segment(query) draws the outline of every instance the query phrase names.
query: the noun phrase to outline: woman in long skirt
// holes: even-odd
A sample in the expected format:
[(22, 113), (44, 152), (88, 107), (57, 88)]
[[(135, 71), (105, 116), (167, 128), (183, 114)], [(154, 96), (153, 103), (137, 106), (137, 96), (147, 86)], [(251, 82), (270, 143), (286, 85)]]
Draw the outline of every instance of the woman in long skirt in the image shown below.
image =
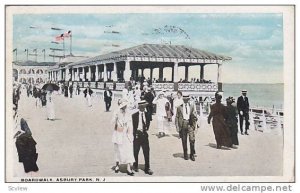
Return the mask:
[(216, 101), (216, 103), (212, 105), (211, 106), (211, 111), (208, 118), (208, 125), (213, 117), (212, 126), (213, 124), (213, 130), (214, 132), (217, 145), (217, 149), (221, 149), (221, 146), (231, 147), (232, 145), (230, 134), (230, 132), (225, 122), (225, 115), (226, 111), (225, 107), (221, 102), (222, 97), (217, 91), (215, 95)]
[(83, 92), (87, 102), (88, 107), (91, 107), (92, 105), (91, 98), (91, 94), (92, 96), (93, 92), (90, 88), (89, 85)]
[(134, 174), (131, 168), (134, 161), (135, 161), (133, 153), (133, 136), (132, 121), (131, 116), (127, 111), (127, 107), (128, 103), (127, 100), (121, 99), (120, 99), (118, 103), (119, 107), (113, 119), (114, 125), (114, 129), (112, 139), (112, 141), (114, 145), (115, 157), (116, 161), (115, 172), (118, 173), (120, 168), (119, 164), (127, 164), (127, 174), (131, 176), (135, 175)]
[(234, 104), (234, 98), (232, 97), (228, 97), (226, 100), (227, 104), (226, 109), (226, 114), (225, 118), (228, 129), (229, 128), (231, 135), (232, 144), (237, 145), (239, 145), (238, 137), (237, 132), (238, 134), (238, 121), (237, 117), (238, 113), (237, 108), (232, 105), (233, 102)]
[(53, 93), (52, 91), (48, 91), (46, 98), (47, 115), (47, 119), (50, 120), (54, 121), (55, 117), (54, 101), (53, 100)]
[(32, 134), (30, 130), (26, 121), (22, 118), (20, 122), (21, 129), (21, 133), (20, 131), (15, 135), (17, 152), (18, 152), (19, 162), (23, 163), (25, 173), (33, 172), (37, 172), (39, 169), (36, 163), (38, 155), (36, 152), (36, 141), (33, 139)]
[(166, 135), (169, 131), (169, 125), (167, 119), (166, 104), (170, 102), (164, 97), (164, 93), (163, 92), (159, 92), (157, 97), (153, 100), (153, 104), (156, 104), (156, 110), (157, 124), (158, 132), (158, 137), (162, 137)]

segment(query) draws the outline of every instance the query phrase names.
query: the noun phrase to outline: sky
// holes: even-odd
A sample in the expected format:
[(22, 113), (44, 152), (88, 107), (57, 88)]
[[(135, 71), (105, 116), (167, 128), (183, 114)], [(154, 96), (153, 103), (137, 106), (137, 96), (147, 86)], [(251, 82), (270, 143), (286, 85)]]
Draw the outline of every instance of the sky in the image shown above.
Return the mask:
[[(13, 47), (18, 49), (18, 60), (26, 60), (26, 48), (32, 55), (34, 49), (37, 49), (38, 56), (37, 60), (43, 63), (44, 59), (43, 49), (46, 49), (46, 61), (53, 61), (53, 58), (47, 55), (51, 54), (50, 48), (63, 48), (63, 44), (56, 44), (50, 42), (55, 41), (55, 37), (69, 30), (72, 30), (72, 53), (77, 56), (95, 56), (145, 43), (162, 44), (183, 45), (223, 55), (232, 57), (232, 60), (224, 63), (222, 71), (222, 80), (226, 83), (283, 83), (283, 19), (282, 14), (274, 13), (244, 13), (238, 14), (226, 13), (157, 13), (153, 14), (149, 13), (124, 13), (122, 14), (18, 14), (13, 16)], [(217, 69), (216, 65), (208, 65), (205, 69), (205, 79), (216, 79)], [(199, 66), (189, 68), (190, 77), (199, 77)], [(65, 43), (66, 55), (70, 52), (70, 43), (69, 39), (65, 39)], [(184, 68), (179, 69), (179, 76), (184, 78)], [(29, 60), (35, 60), (35, 56), (29, 56)], [(64, 30), (51, 30), (52, 27)], [(113, 31), (119, 33), (110, 33)], [(166, 72), (170, 72), (169, 68)], [(173, 30), (166, 31), (172, 28)]]

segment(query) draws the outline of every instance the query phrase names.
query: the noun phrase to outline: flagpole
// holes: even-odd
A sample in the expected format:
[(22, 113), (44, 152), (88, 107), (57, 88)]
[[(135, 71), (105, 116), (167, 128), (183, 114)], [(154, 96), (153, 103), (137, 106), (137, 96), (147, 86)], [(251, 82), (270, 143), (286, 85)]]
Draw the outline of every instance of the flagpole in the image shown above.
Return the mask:
[(37, 62), (37, 49), (35, 49), (35, 54), (36, 58), (35, 56), (35, 62)]
[(70, 56), (72, 56), (72, 34), (70, 34)]
[(28, 60), (28, 49), (25, 49), (25, 50), (27, 57), (27, 62)]
[(63, 37), (63, 55), (65, 59), (65, 42)]
[(44, 63), (45, 61), (45, 49), (43, 49), (44, 53)]

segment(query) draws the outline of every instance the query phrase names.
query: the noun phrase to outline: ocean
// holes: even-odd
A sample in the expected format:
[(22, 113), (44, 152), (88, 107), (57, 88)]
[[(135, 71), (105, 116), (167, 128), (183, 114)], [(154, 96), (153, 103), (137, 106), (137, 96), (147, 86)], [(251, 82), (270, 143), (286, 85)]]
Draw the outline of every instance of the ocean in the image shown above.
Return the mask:
[(224, 99), (225, 99), (229, 96), (230, 96), (234, 97), (236, 101), (239, 96), (241, 96), (241, 90), (245, 89), (248, 91), (247, 95), (249, 100), (250, 106), (253, 107), (257, 106), (262, 107), (272, 108), (273, 106), (278, 109), (282, 109), (284, 106), (284, 84), (252, 84), (235, 84), (223, 83)]

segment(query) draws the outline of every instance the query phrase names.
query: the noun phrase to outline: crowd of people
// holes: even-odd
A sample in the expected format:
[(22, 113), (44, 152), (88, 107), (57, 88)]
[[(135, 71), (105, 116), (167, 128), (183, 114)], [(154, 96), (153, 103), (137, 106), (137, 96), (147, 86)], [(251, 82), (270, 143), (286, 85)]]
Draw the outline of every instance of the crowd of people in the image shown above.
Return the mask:
[[(117, 174), (120, 170), (120, 164), (127, 164), (127, 174), (131, 176), (140, 169), (138, 157), (141, 148), (142, 148), (145, 162), (144, 173), (151, 175), (154, 173), (150, 168), (150, 156), (149, 137), (148, 133), (152, 120), (156, 120), (157, 137), (162, 138), (169, 134), (170, 128), (175, 127), (182, 144), (183, 158), (187, 160), (195, 161), (196, 157), (196, 150), (195, 145), (196, 139), (195, 134), (199, 126), (198, 122), (199, 116), (197, 112), (196, 105), (199, 101), (195, 100), (190, 96), (179, 91), (175, 95), (173, 92), (164, 90), (156, 92), (147, 81), (142, 83), (131, 80), (127, 89), (123, 89), (122, 96), (118, 101), (118, 108), (114, 114), (113, 119), (113, 127), (112, 142), (114, 146), (116, 164), (114, 169)], [(217, 149), (222, 149), (222, 146), (235, 149), (239, 145), (238, 136), (238, 116), (240, 120), (240, 128), (241, 134), (248, 135), (249, 123), (249, 102), (246, 95), (248, 91), (242, 90), (242, 96), (238, 98), (237, 104), (237, 108), (232, 105), (235, 101), (233, 97), (226, 98), (226, 106), (221, 103), (222, 96), (217, 92), (215, 95), (215, 103), (211, 105), (211, 109), (207, 120), (208, 124), (212, 123)], [(36, 143), (33, 138), (25, 119), (20, 121), (16, 121), (21, 127), (15, 137), (17, 141), (20, 141), (20, 133), (25, 135), (27, 140), (31, 140), (30, 144), (18, 142), (17, 147), (20, 159), (24, 164), (25, 172), (38, 171), (38, 167), (34, 163), (37, 159), (37, 155), (35, 147)], [(25, 85), (27, 96), (36, 98), (36, 106), (46, 106), (48, 120), (55, 121), (55, 110), (53, 98), (53, 92), (56, 90), (45, 90), (33, 85)], [(57, 92), (66, 97), (72, 98), (74, 89), (73, 85), (59, 84)], [(103, 99), (105, 104), (106, 112), (110, 112), (110, 109), (113, 97), (113, 92), (107, 87), (103, 94)], [(21, 85), (15, 85), (13, 89), (13, 101), (15, 113), (18, 111), (18, 102), (20, 98), (21, 89)], [(88, 107), (92, 106), (91, 99), (93, 91), (88, 85), (83, 92)], [(24, 148), (31, 148), (32, 150), (27, 156), (31, 158), (24, 158)], [(78, 85), (75, 90), (75, 95), (80, 95), (80, 89)], [(243, 132), (243, 122), (245, 119), (245, 132)], [(188, 140), (190, 150), (188, 155)]]

